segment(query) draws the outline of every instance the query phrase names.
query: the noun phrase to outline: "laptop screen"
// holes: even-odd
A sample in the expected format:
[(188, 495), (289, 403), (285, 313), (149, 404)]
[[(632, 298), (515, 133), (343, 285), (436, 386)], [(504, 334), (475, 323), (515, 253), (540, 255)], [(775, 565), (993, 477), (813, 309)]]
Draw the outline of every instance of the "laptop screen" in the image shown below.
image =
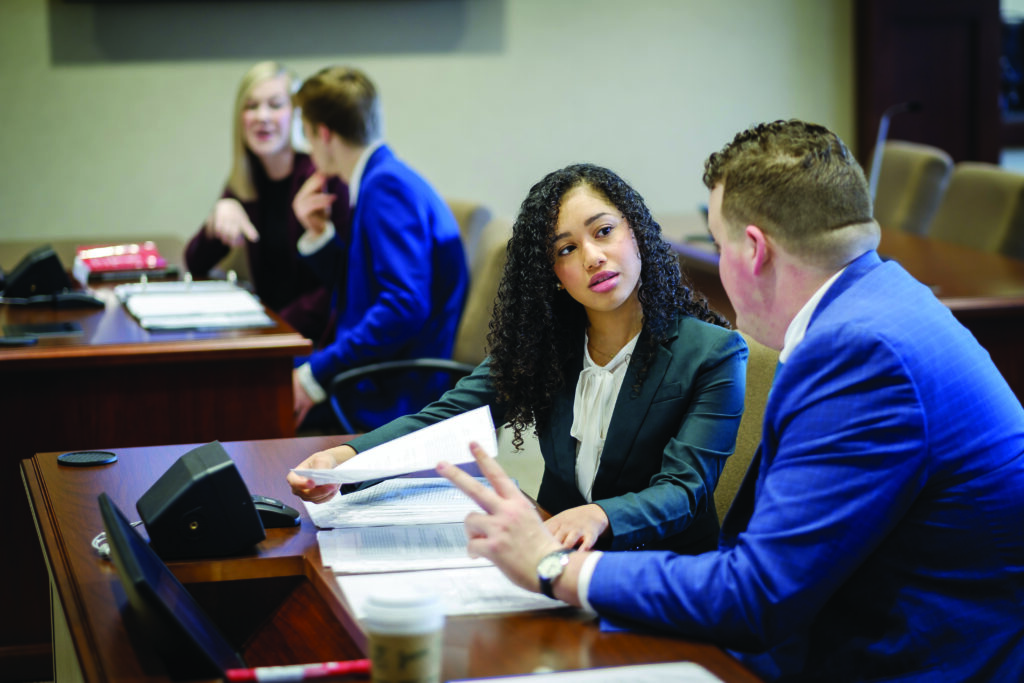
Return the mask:
[(159, 652), (169, 674), (176, 678), (221, 677), (227, 669), (245, 667), (243, 660), (186, 589), (134, 528), (106, 493), (99, 495), (100, 509), (113, 562), (128, 598), (133, 619), (143, 638)]

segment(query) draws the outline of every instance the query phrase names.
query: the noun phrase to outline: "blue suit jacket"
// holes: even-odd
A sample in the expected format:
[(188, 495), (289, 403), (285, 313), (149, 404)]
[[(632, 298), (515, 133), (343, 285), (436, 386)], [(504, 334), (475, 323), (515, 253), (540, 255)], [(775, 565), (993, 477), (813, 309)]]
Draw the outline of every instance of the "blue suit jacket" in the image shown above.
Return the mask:
[(450, 357), (467, 290), (468, 274), (458, 226), (446, 204), (423, 178), (396, 157), (386, 145), (375, 150), (366, 163), (349, 232), (339, 231), (337, 238), (307, 258), (323, 280), (335, 283), (334, 307), (338, 325), (332, 342), (308, 358), (314, 378), (326, 389), (334, 376), (344, 370), (374, 362), (422, 357), (445, 358)]
[[(592, 495), (610, 518), (611, 548), (628, 549), (647, 544), (680, 552), (697, 552), (715, 548), (718, 524), (712, 495), (726, 458), (733, 452), (743, 404), (747, 347), (740, 334), (688, 317), (680, 317), (673, 336), (658, 348), (638, 393), (633, 390), (639, 368), (636, 353), (629, 365), (613, 412)], [(539, 432), (539, 445), (546, 464), (537, 503), (553, 514), (587, 503), (575, 484), (576, 440), (570, 435), (576, 381), (569, 381), (555, 400), (547, 424)], [(438, 401), (417, 414), (404, 417), (348, 443), (360, 451), (485, 404), (490, 406), (495, 425), (506, 422), (485, 362)], [(576, 378), (582, 369), (582, 347), (579, 355), (566, 360), (566, 377)], [(637, 345), (648, 343), (644, 334)]]
[(741, 660), (769, 679), (831, 681), (854, 680), (918, 681), (1021, 680), (1024, 664), (1024, 409), (974, 338), (929, 291), (893, 262), (883, 263), (873, 251), (853, 262), (820, 301), (804, 338), (777, 375), (766, 408), (761, 448), (723, 524), (720, 550), (690, 559), (654, 553), (643, 561), (607, 553), (597, 565), (588, 596), (601, 615), (707, 638), (736, 651)]

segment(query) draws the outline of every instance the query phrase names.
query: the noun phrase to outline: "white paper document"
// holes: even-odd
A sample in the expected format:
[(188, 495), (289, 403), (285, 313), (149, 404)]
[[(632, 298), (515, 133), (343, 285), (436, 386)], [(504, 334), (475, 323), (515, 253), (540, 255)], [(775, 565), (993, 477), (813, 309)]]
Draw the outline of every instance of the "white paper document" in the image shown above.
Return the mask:
[(125, 301), (126, 310), (139, 320), (140, 325), (146, 329), (214, 329), (268, 326), (273, 324), (259, 300), (250, 293), (238, 287), (229, 290), (197, 289), (177, 292), (167, 291), (144, 291), (128, 295)]
[(274, 324), (269, 316), (261, 311), (244, 314), (210, 314), (145, 316), (138, 319), (141, 327), (152, 330), (183, 330), (196, 329), (200, 330), (223, 329), (234, 329), (258, 327), (268, 327)]
[(389, 593), (397, 584), (414, 593), (433, 594), (440, 596), (447, 616), (502, 613), (566, 607), (565, 603), (523, 589), (510, 582), (495, 566), (423, 571), (336, 576), (339, 585), (357, 617), (361, 619), (365, 615), (364, 608), (367, 597), (372, 594)]
[[(370, 526), (453, 523), (462, 522), (469, 513), (481, 509), (472, 500), (446, 479), (439, 477), (424, 478), (398, 478), (390, 479), (360, 491), (336, 496), (326, 503), (316, 504), (304, 501), (306, 510), (317, 527), (323, 529)], [(477, 478), (484, 486), (489, 486), (485, 478)]]
[(489, 683), (563, 683), (620, 683), (624, 681), (635, 683), (721, 683), (720, 679), (703, 667), (693, 662), (671, 662), (663, 663), (602, 668), (504, 677), (489, 677), (485, 679), (469, 679), (453, 680), (448, 683), (468, 683), (472, 680), (485, 680)]
[(227, 280), (185, 280), (183, 281), (166, 281), (126, 283), (114, 287), (114, 292), (120, 301), (124, 302), (132, 296), (139, 294), (175, 294), (217, 292), (234, 292), (242, 289), (238, 284)]
[(317, 534), (323, 566), (329, 566), (337, 574), (384, 572), (457, 567), (486, 566), (491, 562), (482, 558), (470, 558), (466, 549), (467, 541), (463, 522), (445, 524), (419, 524), (404, 526), (384, 526), (321, 530)]
[(497, 455), (497, 438), (488, 406), (478, 408), (429, 426), (367, 450), (332, 469), (322, 470), (294, 469), (298, 475), (310, 478), (318, 484), (336, 483), (345, 484), (393, 477), (409, 473), (433, 469), (439, 461), (446, 460), (454, 464), (471, 462), (473, 458), (468, 445), (475, 440), (484, 450), (493, 456)]

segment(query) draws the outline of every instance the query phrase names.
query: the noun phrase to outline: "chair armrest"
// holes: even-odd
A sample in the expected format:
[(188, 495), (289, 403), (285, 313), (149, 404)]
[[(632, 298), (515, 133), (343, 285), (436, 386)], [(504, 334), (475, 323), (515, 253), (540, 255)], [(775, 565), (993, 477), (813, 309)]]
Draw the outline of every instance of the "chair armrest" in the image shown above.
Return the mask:
[[(329, 398), (333, 411), (345, 433), (355, 434), (370, 431), (384, 423), (371, 423), (352, 415), (353, 411), (342, 403), (342, 398), (350, 398), (350, 392), (365, 380), (378, 380), (390, 376), (406, 374), (413, 376), (425, 373), (446, 374), (451, 378), (449, 384), (453, 384), (459, 379), (472, 373), (477, 366), (448, 359), (436, 358), (421, 358), (408, 360), (388, 361), (354, 368), (338, 374), (330, 381)], [(428, 404), (418, 405), (423, 401), (418, 401), (414, 413)], [(441, 398), (439, 394), (431, 397), (429, 402)]]

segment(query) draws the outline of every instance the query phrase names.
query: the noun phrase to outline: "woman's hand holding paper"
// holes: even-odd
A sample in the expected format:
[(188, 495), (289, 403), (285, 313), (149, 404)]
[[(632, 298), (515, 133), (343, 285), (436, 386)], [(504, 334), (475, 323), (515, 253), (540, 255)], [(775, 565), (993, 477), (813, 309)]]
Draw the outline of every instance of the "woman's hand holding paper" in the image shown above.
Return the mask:
[[(299, 475), (294, 472), (289, 472), (287, 479), (295, 495), (304, 500), (315, 503), (323, 503), (334, 497), (340, 488), (340, 484), (330, 484), (318, 485), (310, 479)], [(312, 454), (295, 469), (331, 469), (357, 455), (354, 449), (346, 445), (342, 445), (334, 448)]]

